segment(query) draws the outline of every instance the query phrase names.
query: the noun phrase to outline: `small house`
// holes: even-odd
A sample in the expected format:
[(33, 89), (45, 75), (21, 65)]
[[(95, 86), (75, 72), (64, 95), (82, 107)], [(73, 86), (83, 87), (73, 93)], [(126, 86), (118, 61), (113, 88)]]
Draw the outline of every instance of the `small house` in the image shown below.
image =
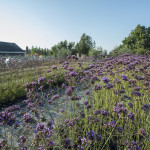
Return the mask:
[(0, 42), (0, 55), (4, 55), (11, 56), (20, 55), (24, 56), (25, 55), (25, 51), (21, 49), (18, 45), (14, 43), (4, 42)]

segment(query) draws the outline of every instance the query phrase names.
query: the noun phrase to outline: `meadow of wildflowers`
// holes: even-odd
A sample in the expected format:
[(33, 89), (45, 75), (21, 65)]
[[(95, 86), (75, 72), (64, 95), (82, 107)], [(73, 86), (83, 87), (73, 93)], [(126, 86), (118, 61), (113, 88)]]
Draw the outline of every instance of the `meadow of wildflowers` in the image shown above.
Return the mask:
[[(62, 59), (55, 58), (46, 58), (46, 59), (35, 57), (37, 58), (29, 57), (22, 57), (17, 56), (13, 58), (10, 58), (6, 64), (7, 57), (1, 56), (0, 57), (0, 85), (1, 83), (0, 90), (0, 104), (2, 104), (8, 102), (12, 102), (21, 99), (25, 98), (26, 93), (25, 89), (23, 85), (28, 82), (33, 82), (37, 81), (38, 78), (42, 76), (47, 78), (47, 83), (45, 83), (45, 87), (47, 85), (58, 85), (64, 82), (65, 81), (64, 77), (65, 69), (61, 67), (61, 63)], [(77, 64), (73, 61), (76, 59), (74, 59), (69, 60), (69, 61), (72, 66), (76, 65)], [(78, 66), (77, 70), (81, 70), (81, 66), (80, 69)], [(67, 62), (66, 61), (66, 65), (63, 66), (67, 66)], [(85, 62), (83, 66), (85, 66), (86, 68)]]
[[(26, 99), (21, 102), (26, 106), (23, 110), (19, 105), (13, 105), (2, 109), (0, 113), (0, 149), (43, 150), (91, 150), (150, 150), (150, 141), (149, 137), (150, 131), (150, 78), (150, 56), (145, 56), (128, 54), (124, 54), (114, 58), (113, 57), (107, 58), (103, 60), (99, 59), (89, 61), (87, 66), (75, 56), (70, 56), (65, 60), (59, 60), (59, 63), (53, 63), (45, 67), (44, 64), (49, 62), (48, 60), (40, 65), (38, 61), (41, 73), (37, 74), (35, 68), (25, 67), (21, 68), (29, 75), (25, 76), (31, 78), (26, 82), (21, 82), (26, 94)], [(13, 70), (5, 70), (8, 74), (4, 79), (14, 75), (11, 71), (15, 71), (15, 67)], [(61, 75), (63, 79), (59, 84), (57, 82)], [(24, 76), (22, 72), (20, 68), (20, 76)], [(10, 81), (9, 85), (14, 86), (12, 81)], [(1, 77), (2, 86), (4, 86), (4, 84)], [(55, 85), (56, 90), (51, 86)], [(1, 93), (6, 90), (4, 88)], [(55, 113), (55, 116), (52, 111), (52, 109)]]

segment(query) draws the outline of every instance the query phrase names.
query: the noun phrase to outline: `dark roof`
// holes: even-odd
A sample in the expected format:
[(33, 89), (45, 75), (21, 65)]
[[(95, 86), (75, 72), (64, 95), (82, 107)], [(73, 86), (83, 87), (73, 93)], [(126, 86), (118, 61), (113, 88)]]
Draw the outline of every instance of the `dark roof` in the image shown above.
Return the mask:
[(17, 44), (13, 43), (4, 42), (0, 42), (0, 53), (25, 53), (25, 51), (20, 48)]

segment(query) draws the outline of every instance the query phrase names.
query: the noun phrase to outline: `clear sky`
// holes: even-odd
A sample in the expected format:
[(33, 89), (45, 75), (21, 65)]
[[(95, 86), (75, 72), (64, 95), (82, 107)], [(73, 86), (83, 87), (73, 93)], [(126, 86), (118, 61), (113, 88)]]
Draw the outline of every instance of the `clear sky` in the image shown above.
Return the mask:
[(96, 42), (96, 46), (101, 46), (108, 51), (112, 50), (115, 46), (120, 45), (124, 37), (128, 36), (131, 31), (139, 24), (143, 25), (147, 27), (150, 26), (150, 0), (0, 0), (0, 41), (13, 42), (19, 45), (23, 49), (25, 49), (27, 45), (30, 49), (32, 45), (37, 46), (43, 48), (50, 48), (54, 45), (61, 41), (67, 40), (69, 41), (78, 42), (82, 34), (85, 33), (90, 36)]

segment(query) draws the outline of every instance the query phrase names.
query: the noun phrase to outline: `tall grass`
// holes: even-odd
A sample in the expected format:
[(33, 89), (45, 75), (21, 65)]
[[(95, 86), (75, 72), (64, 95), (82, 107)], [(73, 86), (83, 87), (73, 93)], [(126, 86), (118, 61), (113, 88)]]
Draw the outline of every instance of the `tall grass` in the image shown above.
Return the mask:
[[(0, 114), (0, 120), (3, 136), (4, 139), (0, 141), (1, 145), (1, 149), (15, 149), (16, 147), (24, 149), (61, 149), (96, 150), (148, 150), (150, 146), (149, 132), (150, 132), (149, 114), (150, 108), (150, 60), (149, 56), (142, 56), (126, 54), (117, 57), (102, 60), (94, 60), (88, 64), (88, 70), (83, 70), (84, 64), (76, 61), (76, 65), (69, 61), (62, 62), (53, 67), (53, 72), (46, 73), (45, 76), (36, 77), (35, 82), (27, 82), (24, 86), (28, 99), (22, 102), (26, 105), (26, 109), (18, 111), (19, 107), (15, 105), (5, 109)], [(64, 78), (62, 86), (62, 91), (57, 83), (60, 73)], [(55, 90), (50, 86), (46, 89), (44, 88), (47, 84), (52, 85), (55, 81)], [(20, 119), (14, 118), (12, 112), (14, 111), (17, 117), (21, 116)], [(76, 56), (66, 58), (77, 60)], [(51, 74), (51, 78), (47, 77)], [(62, 72), (60, 71), (62, 65)]]

